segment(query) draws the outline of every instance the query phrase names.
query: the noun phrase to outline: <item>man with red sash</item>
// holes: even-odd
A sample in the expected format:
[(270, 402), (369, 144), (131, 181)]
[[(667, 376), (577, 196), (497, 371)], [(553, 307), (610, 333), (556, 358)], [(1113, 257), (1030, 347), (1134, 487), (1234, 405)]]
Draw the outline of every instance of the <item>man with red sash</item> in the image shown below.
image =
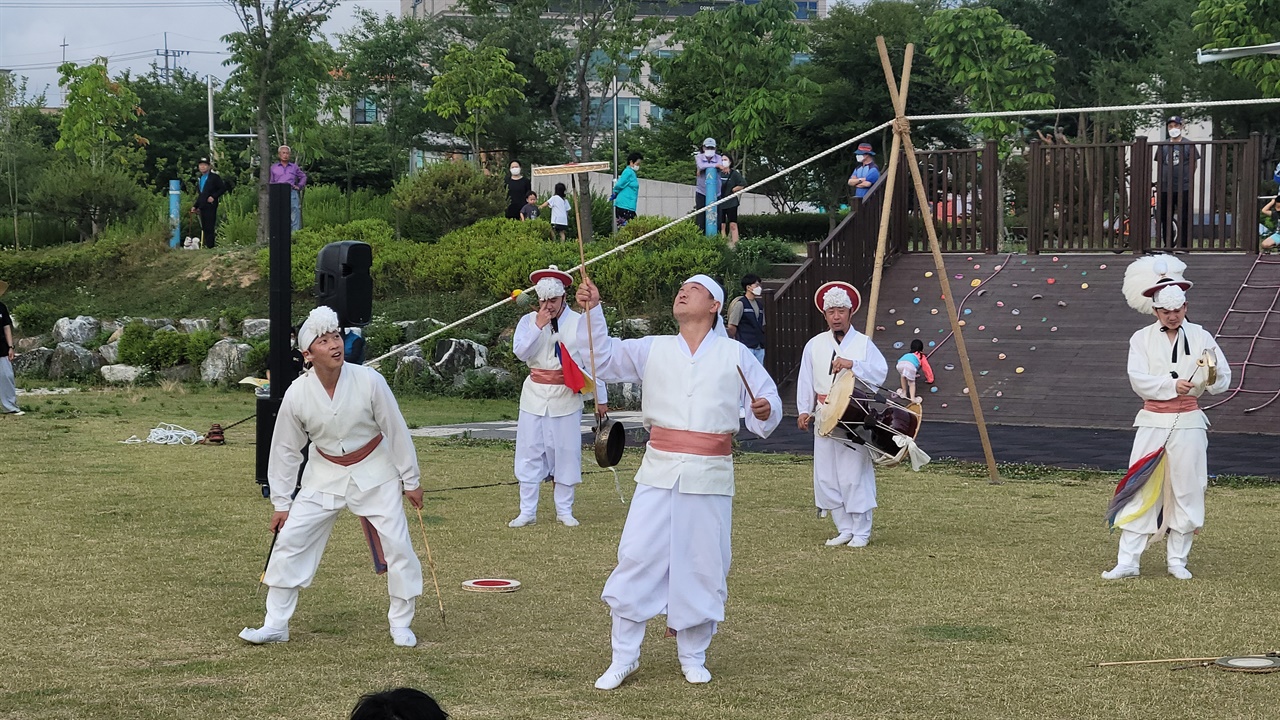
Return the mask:
[[(239, 637), (253, 644), (286, 642), (300, 589), (310, 586), (337, 515), (345, 506), (375, 527), (387, 564), (390, 635), (397, 646), (414, 647), (417, 640), (410, 626), (423, 583), (421, 565), (412, 546), (401, 493), (420, 509), (423, 499), (416, 453), (405, 421), (384, 378), (373, 368), (346, 363), (337, 314), (324, 305), (313, 310), (298, 332), (299, 346), (313, 369), (292, 383), (286, 392), (275, 424), (267, 476), (274, 511), (268, 528), (277, 535), (263, 580), (269, 588), (263, 627), (243, 629)], [(311, 452), (295, 499), (293, 495), (304, 449), (310, 442)]]
[[(776, 385), (748, 347), (728, 337), (720, 313), (724, 298), (722, 288), (708, 276), (696, 275), (683, 284), (674, 300), (673, 313), (680, 327), (677, 335), (621, 340), (608, 337), (598, 289), (588, 280), (577, 290), (577, 301), (590, 315), (599, 381), (643, 382), (642, 421), (651, 436), (635, 479), (637, 484), (618, 548), (618, 563), (601, 594), (612, 614), (612, 664), (595, 683), (597, 689), (612, 690), (637, 670), (647, 620), (665, 613), (668, 629), (676, 631), (678, 654), (685, 680), (696, 685), (712, 680), (705, 664), (706, 651), (724, 613), (731, 556), (730, 539), (734, 486), (732, 443), (743, 407), (747, 430), (766, 438), (780, 423), (782, 408)], [(578, 337), (579, 352), (586, 352), (586, 339)]]
[[(584, 395), (591, 393), (591, 383), (570, 351), (572, 340), (579, 332), (581, 315), (567, 308), (566, 288), (572, 284), (572, 276), (553, 266), (533, 272), (529, 278), (539, 299), (538, 310), (522, 316), (512, 338), (514, 355), (531, 368), (521, 393), (514, 468), (520, 491), (520, 513), (508, 526), (516, 528), (535, 523), (541, 483), (550, 476), (554, 482), (554, 501), (557, 520), (568, 527), (580, 525), (573, 513), (576, 486), (581, 483), (582, 417)], [(602, 414), (607, 411), (605, 386), (602, 382), (595, 390), (596, 412)], [(577, 358), (588, 358), (585, 352)]]
[[(1186, 580), (1193, 578), (1186, 566), (1193, 539), (1205, 522), (1204, 494), (1207, 483), (1207, 420), (1196, 399), (1206, 391), (1215, 395), (1229, 389), (1231, 378), (1230, 367), (1211, 333), (1185, 319), (1188, 305), (1186, 293), (1193, 285), (1181, 277), (1182, 262), (1169, 256), (1157, 256), (1138, 259), (1126, 272), (1125, 293), (1131, 306), (1143, 313), (1155, 313), (1157, 321), (1135, 332), (1130, 339), (1127, 369), (1132, 389), (1145, 402), (1133, 423), (1137, 430), (1131, 456), (1131, 465), (1164, 447), (1167, 473), (1154, 480), (1168, 485), (1151, 487), (1150, 492), (1138, 492), (1116, 513), (1114, 525), (1121, 529), (1117, 565), (1101, 575), (1106, 580), (1138, 577), (1140, 558), (1149, 540), (1167, 534), (1167, 571), (1177, 579)], [(1206, 355), (1216, 361), (1213, 370), (1197, 362)]]
[[(824, 403), (836, 375), (843, 370), (850, 370), (856, 378), (876, 387), (885, 382), (888, 370), (886, 359), (868, 337), (852, 328), (852, 317), (860, 307), (860, 293), (849, 283), (836, 281), (823, 284), (815, 294), (814, 301), (826, 320), (829, 330), (812, 338), (806, 345), (797, 377), (798, 426), (802, 430), (810, 430), (816, 405)], [(815, 435), (813, 452), (815, 504), (832, 517), (837, 533), (825, 545), (834, 546), (865, 547), (869, 542), (876, 499), (875, 468), (869, 452), (863, 447), (850, 447), (836, 439)]]

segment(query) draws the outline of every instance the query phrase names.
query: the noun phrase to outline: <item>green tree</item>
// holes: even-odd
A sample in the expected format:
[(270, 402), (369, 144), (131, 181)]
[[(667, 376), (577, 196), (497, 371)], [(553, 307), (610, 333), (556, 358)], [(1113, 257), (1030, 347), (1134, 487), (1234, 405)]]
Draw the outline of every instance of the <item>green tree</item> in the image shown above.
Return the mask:
[(143, 171), (150, 186), (159, 191), (166, 190), (170, 179), (186, 179), (191, 173), (198, 158), (207, 154), (206, 115), (206, 83), (192, 72), (179, 67), (170, 71), (167, 83), (154, 65), (147, 74), (131, 79), (126, 75), (123, 80), (137, 94), (140, 113), (137, 122), (138, 132), (147, 138)]
[(467, 138), (471, 144), (476, 163), (479, 164), (481, 151), (480, 136), (497, 113), (521, 97), (520, 89), (525, 85), (526, 79), (518, 73), (503, 48), (482, 45), (473, 49), (457, 42), (444, 57), (442, 72), (434, 79), (426, 96), (426, 108), (443, 118), (453, 120), (458, 134)]
[(386, 126), (379, 124), (355, 125), (327, 123), (320, 126), (316, 139), (317, 145), (325, 150), (307, 163), (308, 185), (329, 184), (354, 190), (369, 189), (382, 193), (389, 191), (407, 163), (407, 154), (404, 149), (391, 143)]
[(44, 104), (43, 96), (28, 98), (25, 78), (0, 72), (0, 196), (11, 224), (14, 249), (18, 249), (20, 240), (19, 214), (30, 209), (29, 193), (34, 181), (56, 156), (51, 146), (57, 141), (57, 120), (39, 110)]
[(403, 178), (395, 185), (392, 204), (405, 222), (402, 232), (417, 240), (435, 240), (453, 231), (473, 224), (483, 219), (502, 215), (507, 200), (504, 185), (494, 176), (487, 175), (472, 164), (450, 161), (430, 164), (414, 175)]
[[(1195, 31), (1208, 40), (1210, 48), (1221, 49), (1273, 43), (1280, 35), (1280, 16), (1274, 3), (1261, 0), (1201, 0), (1192, 15)], [(1235, 74), (1255, 84), (1266, 97), (1280, 96), (1280, 57), (1268, 54), (1258, 54), (1244, 57), (1230, 62), (1230, 67)]]
[(65, 63), (59, 67), (59, 85), (67, 90), (66, 104), (61, 113), (57, 149), (67, 151), (95, 170), (110, 164), (117, 167), (129, 167), (138, 160), (137, 148), (146, 142), (145, 138), (130, 131), (140, 111), (138, 97), (126, 83), (109, 77), (106, 57), (99, 57), (91, 64), (79, 67), (74, 63)]
[(147, 194), (124, 169), (114, 165), (93, 166), (88, 164), (67, 162), (48, 167), (30, 192), (32, 206), (46, 214), (74, 224), (83, 240), (95, 239), (109, 222), (123, 219), (139, 209), (146, 200)]
[(334, 53), (328, 44), (321, 41), (320, 28), (339, 0), (229, 0), (242, 29), (224, 36), (232, 55), (224, 64), (234, 67), (227, 84), (241, 95), (238, 106), (251, 111), (256, 141), (256, 160), (258, 164), (258, 242), (265, 244), (268, 237), (269, 207), (269, 179), (273, 142), (298, 144), (300, 152), (306, 145), (295, 136), (317, 129), (323, 87), (327, 86), (335, 61)]

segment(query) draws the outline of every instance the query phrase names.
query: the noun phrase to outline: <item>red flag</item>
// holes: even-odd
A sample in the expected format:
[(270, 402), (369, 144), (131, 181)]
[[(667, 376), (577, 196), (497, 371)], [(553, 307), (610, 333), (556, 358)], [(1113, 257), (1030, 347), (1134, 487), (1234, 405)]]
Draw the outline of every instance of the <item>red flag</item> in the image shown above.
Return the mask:
[[(594, 390), (594, 384), (590, 382), (572, 358), (569, 352), (563, 343), (558, 343), (556, 348), (558, 357), (561, 363), (565, 386), (577, 393)], [(588, 385), (592, 386), (588, 390)]]

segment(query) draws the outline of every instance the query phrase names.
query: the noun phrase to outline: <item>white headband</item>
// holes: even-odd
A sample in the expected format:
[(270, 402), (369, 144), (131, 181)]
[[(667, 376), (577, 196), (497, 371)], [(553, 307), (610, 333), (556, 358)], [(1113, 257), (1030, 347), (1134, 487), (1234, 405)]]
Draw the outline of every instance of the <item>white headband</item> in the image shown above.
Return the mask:
[(839, 287), (834, 287), (827, 291), (823, 297), (823, 310), (825, 311), (834, 308), (853, 308), (853, 303), (847, 291)]
[(327, 306), (318, 306), (310, 312), (307, 319), (298, 330), (299, 351), (309, 351), (311, 344), (319, 337), (331, 332), (335, 332), (340, 329), (338, 316), (334, 310)]
[(1152, 299), (1152, 307), (1167, 310), (1176, 310), (1184, 306), (1188, 300), (1185, 292), (1179, 285), (1171, 284), (1154, 293)]
[(564, 296), (567, 293), (564, 285), (559, 279), (548, 277), (544, 277), (535, 284), (534, 289), (537, 295), (540, 300), (547, 300), (552, 298)]
[[(684, 284), (693, 283), (698, 284), (705, 288), (711, 295), (716, 302), (720, 303), (723, 309), (724, 297), (724, 292), (720, 285), (710, 277), (704, 274), (698, 274), (687, 279)], [(723, 317), (718, 312), (716, 322), (713, 328), (713, 333), (719, 336), (727, 337), (727, 332), (724, 325)]]

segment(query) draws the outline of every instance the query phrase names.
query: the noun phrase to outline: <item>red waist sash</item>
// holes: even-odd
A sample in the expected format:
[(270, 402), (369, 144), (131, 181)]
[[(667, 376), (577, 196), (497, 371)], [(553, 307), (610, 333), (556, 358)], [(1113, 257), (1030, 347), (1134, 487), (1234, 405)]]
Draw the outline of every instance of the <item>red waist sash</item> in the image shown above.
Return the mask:
[(694, 431), (670, 429), (654, 425), (650, 427), (649, 446), (661, 451), (712, 457), (732, 455), (732, 433), (710, 433)]
[(1173, 399), (1167, 400), (1145, 400), (1143, 409), (1151, 412), (1160, 413), (1176, 413), (1191, 412), (1199, 409), (1197, 398), (1190, 395), (1181, 395)]
[(316, 450), (323, 458), (335, 464), (346, 467), (356, 464), (362, 461), (378, 447), (382, 441), (384, 436), (380, 433), (362, 447), (352, 452), (338, 456), (330, 455), (317, 447)]
[(816, 395), (817, 404), (825, 404), (828, 396), (823, 394)]
[(565, 385), (565, 378), (563, 370), (540, 369), (530, 368), (530, 376), (535, 383), (551, 385)]

